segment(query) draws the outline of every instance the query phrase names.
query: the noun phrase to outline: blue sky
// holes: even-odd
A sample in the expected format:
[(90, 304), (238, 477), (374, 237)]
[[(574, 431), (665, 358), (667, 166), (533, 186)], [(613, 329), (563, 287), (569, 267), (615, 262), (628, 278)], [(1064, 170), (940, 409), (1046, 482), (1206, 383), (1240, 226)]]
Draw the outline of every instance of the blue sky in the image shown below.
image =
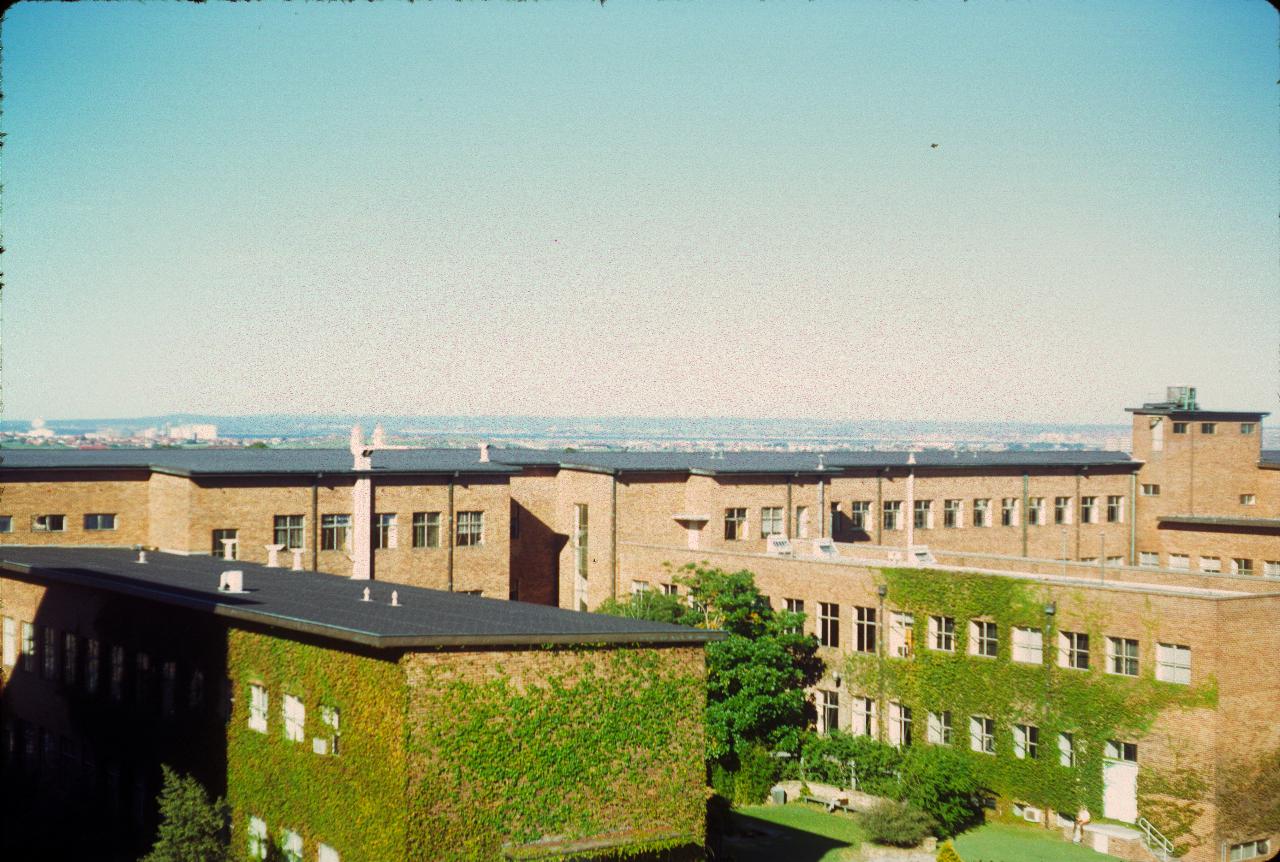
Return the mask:
[(1206, 407), (1275, 409), (1280, 380), (1280, 287), (1277, 15), (1265, 2), (651, 2), (543, 3), (18, 3), (3, 18), (4, 414), (9, 417), (127, 416), (171, 411), (798, 416), (830, 418), (1123, 421), (1122, 409), (1175, 383), (1197, 384)]

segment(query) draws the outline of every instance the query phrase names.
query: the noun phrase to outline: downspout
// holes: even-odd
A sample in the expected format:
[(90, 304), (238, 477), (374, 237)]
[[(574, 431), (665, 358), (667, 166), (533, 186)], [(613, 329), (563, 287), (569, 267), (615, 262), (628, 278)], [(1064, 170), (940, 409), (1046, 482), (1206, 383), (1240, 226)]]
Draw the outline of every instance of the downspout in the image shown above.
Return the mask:
[(876, 545), (882, 545), (883, 541), (882, 533), (883, 525), (883, 478), (888, 469), (887, 467), (877, 475), (877, 499), (875, 512), (871, 513), (875, 524), (876, 536)]
[(906, 482), (906, 548), (909, 555), (914, 545), (915, 499), (914, 452), (908, 454), (908, 472)]
[(454, 592), (454, 547), (455, 543), (454, 520), (455, 516), (454, 507), (455, 481), (459, 475), (456, 471), (448, 483), (447, 518), (448, 541), (447, 550), (447, 591)]
[(1081, 556), (1081, 531), (1082, 511), (1080, 503), (1081, 497), (1081, 486), (1082, 470), (1077, 470), (1075, 480), (1075, 499), (1073, 502), (1073, 510), (1076, 529), (1075, 532), (1075, 551), (1074, 558), (1078, 561)]
[(611, 474), (611, 560), (612, 582), (612, 597), (616, 602), (618, 594), (618, 582), (619, 578), (617, 545), (618, 539), (617, 510), (617, 472)]
[(1197, 423), (1188, 421), (1188, 437), (1190, 442), (1189, 449), (1189, 511), (1190, 515), (1195, 515), (1195, 484), (1194, 459), (1196, 447), (1195, 432), (1195, 427)]
[(1025, 471), (1022, 478), (1022, 497), (1020, 522), (1021, 528), (1021, 556), (1026, 559), (1028, 552), (1028, 527), (1029, 515), (1028, 506), (1029, 500), (1028, 496), (1029, 488), (1029, 474)]
[(789, 476), (787, 480), (786, 511), (786, 526), (784, 535), (789, 539), (794, 537), (796, 532), (793, 520), (794, 516), (792, 501), (792, 477)]
[(1130, 528), (1129, 547), (1129, 558), (1128, 563), (1130, 566), (1135, 565), (1136, 557), (1136, 517), (1137, 495), (1137, 475), (1136, 471), (1130, 474), (1130, 513), (1129, 524)]
[(323, 474), (317, 473), (311, 491), (311, 518), (312, 532), (311, 553), (312, 571), (318, 571), (318, 532), (319, 528), (318, 521), (318, 487)]
[(825, 538), (827, 534), (827, 526), (828, 516), (826, 508), (825, 489), (825, 484), (823, 478), (819, 475), (818, 482), (818, 507), (817, 518), (819, 525), (820, 538)]

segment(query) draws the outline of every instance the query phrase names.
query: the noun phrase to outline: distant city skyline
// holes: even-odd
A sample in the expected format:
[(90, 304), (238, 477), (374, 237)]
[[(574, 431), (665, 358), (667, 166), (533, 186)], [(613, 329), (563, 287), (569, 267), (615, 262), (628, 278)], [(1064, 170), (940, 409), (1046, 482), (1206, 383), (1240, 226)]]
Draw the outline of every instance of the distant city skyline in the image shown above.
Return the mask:
[(1117, 424), (1170, 384), (1196, 385), (1204, 408), (1280, 411), (1280, 154), (1276, 130), (1276, 11), (1265, 3), (879, 4), (640, 4), (16, 4), (3, 17), (4, 417), (47, 420), (177, 413), (733, 417)]

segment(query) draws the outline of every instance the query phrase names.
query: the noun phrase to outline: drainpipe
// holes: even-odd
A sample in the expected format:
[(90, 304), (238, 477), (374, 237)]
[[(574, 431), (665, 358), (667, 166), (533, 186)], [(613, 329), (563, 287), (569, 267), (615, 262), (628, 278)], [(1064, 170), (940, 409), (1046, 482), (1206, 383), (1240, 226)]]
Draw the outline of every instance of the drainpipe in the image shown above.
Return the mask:
[(825, 491), (824, 479), (820, 476), (818, 479), (818, 518), (820, 538), (826, 537), (828, 516), (826, 508)]
[(1081, 490), (1082, 471), (1077, 469), (1075, 480), (1075, 498), (1072, 509), (1074, 513), (1075, 527), (1075, 558), (1078, 562), (1081, 556), (1081, 535), (1082, 525)]
[(877, 475), (877, 493), (876, 510), (872, 514), (873, 520), (875, 525), (876, 545), (883, 545), (882, 531), (883, 527), (883, 482), (884, 474), (888, 472), (888, 468), (886, 468)]
[(618, 581), (619, 577), (617, 548), (618, 540), (617, 509), (617, 476), (616, 472), (611, 475), (611, 549), (612, 597), (616, 602), (618, 594)]
[(455, 542), (454, 523), (455, 513), (454, 509), (455, 481), (459, 475), (456, 471), (448, 483), (447, 517), (446, 522), (448, 533), (447, 556), (447, 590), (451, 592), (454, 590), (454, 548)]
[(915, 461), (913, 452), (910, 452), (907, 459), (908, 471), (906, 482), (906, 548), (909, 555), (914, 544), (914, 513), (915, 509), (914, 470)]
[(312, 527), (311, 556), (312, 571), (318, 571), (318, 533), (319, 529), (318, 516), (318, 487), (323, 474), (317, 473), (311, 491), (311, 523)]
[(793, 512), (792, 487), (792, 477), (788, 476), (786, 489), (787, 493), (786, 498), (786, 522), (784, 535), (789, 539), (794, 537), (795, 532), (793, 520), (794, 516)]
[(1137, 473), (1131, 473), (1130, 484), (1130, 502), (1129, 523), (1130, 529), (1128, 563), (1131, 566), (1136, 564), (1136, 516), (1137, 494)]
[(877, 740), (884, 742), (885, 713), (884, 694), (885, 683), (884, 679), (885, 653), (885, 631), (887, 624), (884, 607), (887, 590), (887, 584), (877, 585), (878, 605), (877, 628), (877, 641), (876, 645), (878, 670), (877, 675), (878, 684), (877, 701)]
[(1029, 514), (1028, 509), (1029, 475), (1025, 471), (1022, 478), (1021, 527), (1021, 539), (1022, 557), (1026, 558), (1028, 554), (1028, 528)]

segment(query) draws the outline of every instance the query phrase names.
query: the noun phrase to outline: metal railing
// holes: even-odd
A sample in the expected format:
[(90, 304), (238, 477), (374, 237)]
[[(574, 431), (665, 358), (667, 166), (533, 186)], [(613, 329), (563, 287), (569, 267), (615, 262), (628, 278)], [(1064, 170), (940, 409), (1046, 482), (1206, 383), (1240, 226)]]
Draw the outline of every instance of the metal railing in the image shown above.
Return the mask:
[(1174, 845), (1144, 817), (1139, 816), (1136, 824), (1142, 834), (1142, 840), (1145, 847), (1161, 862), (1172, 862), (1178, 858), (1174, 852)]

